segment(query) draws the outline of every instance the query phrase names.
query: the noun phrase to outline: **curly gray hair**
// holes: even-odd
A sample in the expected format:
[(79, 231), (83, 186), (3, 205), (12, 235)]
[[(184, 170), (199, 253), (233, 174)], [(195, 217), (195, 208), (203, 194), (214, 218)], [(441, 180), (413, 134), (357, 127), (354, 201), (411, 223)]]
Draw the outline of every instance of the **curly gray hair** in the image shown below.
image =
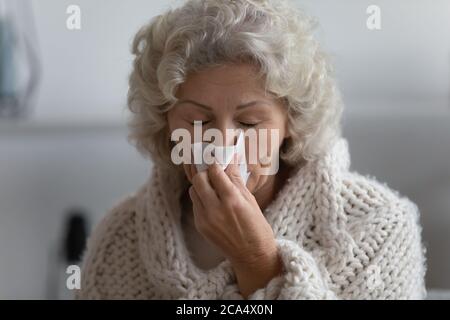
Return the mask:
[(133, 69), (129, 79), (128, 106), (132, 113), (129, 124), (130, 132), (128, 138), (144, 156), (149, 156), (154, 162), (170, 166), (170, 134), (168, 129), (167, 112), (177, 100), (175, 93), (179, 85), (184, 82), (188, 74), (209, 67), (227, 63), (249, 62), (258, 66), (258, 76), (264, 77), (265, 90), (284, 100), (288, 113), (288, 129), (291, 136), (280, 151), (280, 157), (292, 166), (306, 160), (314, 160), (326, 151), (332, 141), (340, 135), (340, 121), (342, 110), (341, 97), (332, 75), (334, 69), (312, 34), (317, 22), (286, 0), (187, 0), (183, 5), (155, 17), (136, 34), (132, 46), (132, 52), (134, 56)]

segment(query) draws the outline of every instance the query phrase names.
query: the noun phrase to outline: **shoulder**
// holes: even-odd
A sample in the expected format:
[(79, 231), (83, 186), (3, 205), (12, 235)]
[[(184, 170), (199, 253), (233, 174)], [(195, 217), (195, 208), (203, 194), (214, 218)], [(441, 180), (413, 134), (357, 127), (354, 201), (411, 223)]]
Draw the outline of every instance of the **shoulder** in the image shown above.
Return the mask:
[[(127, 291), (130, 284), (123, 283), (138, 270), (137, 262), (138, 252), (138, 237), (135, 226), (136, 216), (136, 206), (137, 196), (133, 194), (121, 199), (115, 206), (111, 208), (95, 227), (87, 241), (87, 246), (82, 259), (82, 266), (81, 289), (77, 294), (77, 298), (97, 299), (104, 298), (126, 298)], [(114, 287), (109, 285), (115, 283)]]
[(118, 237), (126, 235), (128, 236), (132, 236), (133, 230), (129, 228), (133, 226), (136, 214), (135, 211), (136, 199), (136, 195), (130, 195), (123, 198), (112, 207), (98, 223), (89, 237), (87, 241), (87, 245), (85, 253), (86, 255), (94, 251), (100, 251), (107, 248), (110, 244), (115, 242)]
[(343, 187), (341, 192), (349, 215), (356, 214), (361, 215), (373, 213), (375, 211), (379, 212), (387, 208), (392, 209), (397, 208), (413, 210), (413, 213), (417, 213), (417, 205), (408, 198), (386, 184), (379, 181), (375, 177), (366, 176), (353, 172), (348, 172), (343, 179)]
[(95, 228), (89, 240), (91, 243), (111, 238), (117, 232), (123, 230), (127, 226), (133, 223), (134, 218), (136, 214), (135, 212), (137, 196), (135, 194), (124, 197), (113, 206), (99, 222)]
[(374, 225), (383, 230), (387, 228), (411, 228), (418, 225), (420, 216), (419, 210), (416, 204), (406, 197), (402, 195), (397, 191), (389, 187), (386, 183), (382, 183), (373, 177), (366, 176), (353, 172), (349, 172), (344, 175), (341, 193), (343, 201), (344, 210), (348, 220), (354, 227), (358, 226), (364, 229), (370, 228)]
[(349, 173), (344, 180), (342, 191), (343, 204), (346, 218), (347, 228), (356, 246), (355, 251), (363, 269), (357, 269), (361, 279), (367, 279), (367, 297), (394, 299), (403, 298), (422, 299), (426, 294), (424, 280), (426, 269), (426, 250), (421, 238), (420, 214), (417, 205), (407, 198), (374, 178), (362, 176), (356, 173)]

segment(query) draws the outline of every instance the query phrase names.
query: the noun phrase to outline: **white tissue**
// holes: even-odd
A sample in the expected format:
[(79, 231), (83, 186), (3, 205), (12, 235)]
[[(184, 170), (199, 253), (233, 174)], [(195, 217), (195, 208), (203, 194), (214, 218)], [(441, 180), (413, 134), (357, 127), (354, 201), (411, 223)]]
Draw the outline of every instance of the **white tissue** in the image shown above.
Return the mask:
[[(244, 135), (242, 131), (241, 131), (238, 137), (236, 145), (230, 146), (216, 146), (210, 143), (206, 142), (197, 142), (192, 144), (192, 150), (194, 157), (194, 162), (196, 166), (198, 172), (207, 170), (209, 164), (213, 163), (213, 159), (211, 157), (212, 153), (214, 157), (221, 166), (224, 171), (228, 165), (231, 161), (235, 152), (239, 155), (240, 160), (239, 165), (240, 174), (245, 184), (246, 184), (250, 174), (247, 170), (246, 156), (245, 151)], [(204, 151), (207, 146), (208, 150)]]

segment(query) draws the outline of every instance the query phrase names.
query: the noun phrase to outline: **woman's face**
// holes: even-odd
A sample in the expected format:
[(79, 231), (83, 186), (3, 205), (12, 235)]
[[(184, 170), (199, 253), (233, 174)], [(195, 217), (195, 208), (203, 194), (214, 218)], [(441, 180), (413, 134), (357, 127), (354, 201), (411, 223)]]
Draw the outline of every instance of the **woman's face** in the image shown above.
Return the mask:
[[(239, 129), (246, 130), (253, 129), (257, 132), (262, 129), (267, 129), (268, 135), (267, 150), (274, 150), (278, 151), (284, 139), (288, 137), (287, 128), (287, 112), (283, 102), (264, 92), (264, 83), (257, 80), (256, 71), (252, 65), (246, 64), (226, 65), (207, 69), (188, 76), (185, 82), (181, 84), (176, 94), (178, 101), (167, 114), (170, 132), (176, 129), (183, 128), (190, 132), (191, 142), (194, 142), (194, 121), (202, 121), (202, 131), (212, 128), (219, 130), (224, 138), (224, 144), (229, 145), (235, 144), (230, 137), (227, 142), (226, 129)], [(253, 194), (273, 179), (273, 175), (262, 174), (264, 171), (260, 161), (248, 164), (249, 178), (247, 182), (247, 187)], [(193, 174), (192, 164), (185, 164), (184, 169), (187, 177), (190, 182)], [(259, 144), (250, 148), (248, 139), (246, 139), (246, 158), (249, 163), (249, 150), (258, 150)], [(270, 129), (278, 129), (278, 141), (270, 141)]]

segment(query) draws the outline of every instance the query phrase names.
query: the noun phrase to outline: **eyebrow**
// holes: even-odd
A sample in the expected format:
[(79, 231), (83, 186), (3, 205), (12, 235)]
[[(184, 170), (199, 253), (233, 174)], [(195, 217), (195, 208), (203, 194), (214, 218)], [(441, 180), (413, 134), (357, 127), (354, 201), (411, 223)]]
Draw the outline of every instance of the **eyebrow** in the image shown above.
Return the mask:
[[(189, 99), (184, 99), (186, 100), (179, 100), (176, 104), (176, 105), (184, 103), (189, 103), (208, 110), (212, 110), (212, 108), (211, 107), (197, 102)], [(236, 109), (241, 109), (257, 104), (269, 104), (269, 102), (261, 100), (256, 100), (254, 101), (248, 102), (237, 106)]]

